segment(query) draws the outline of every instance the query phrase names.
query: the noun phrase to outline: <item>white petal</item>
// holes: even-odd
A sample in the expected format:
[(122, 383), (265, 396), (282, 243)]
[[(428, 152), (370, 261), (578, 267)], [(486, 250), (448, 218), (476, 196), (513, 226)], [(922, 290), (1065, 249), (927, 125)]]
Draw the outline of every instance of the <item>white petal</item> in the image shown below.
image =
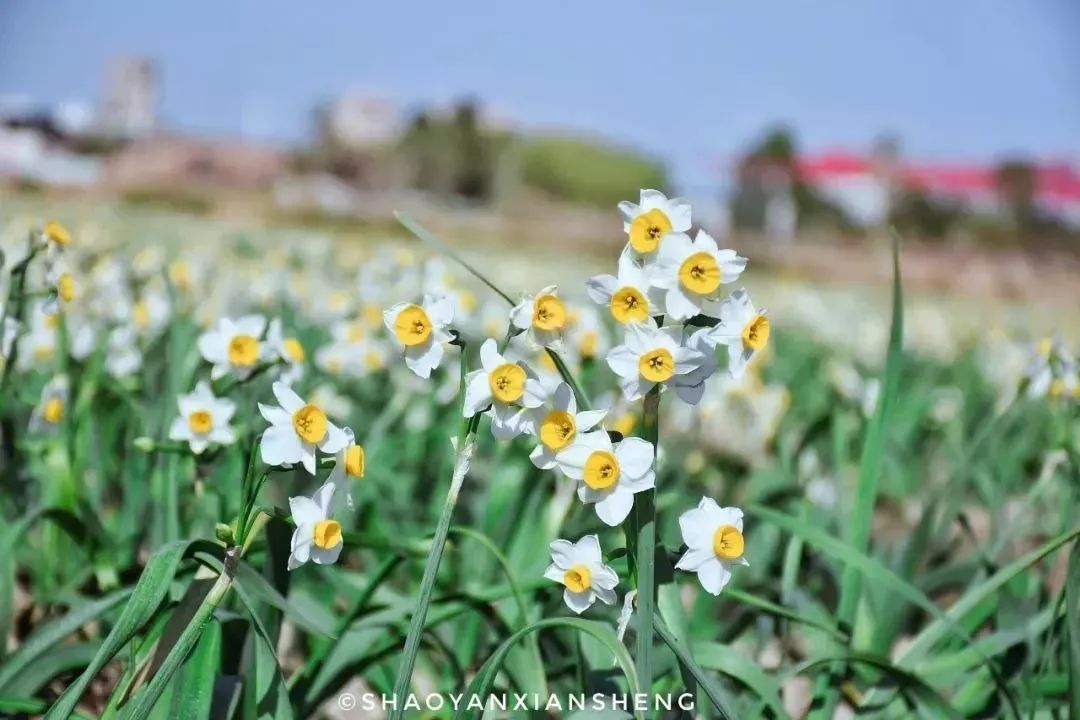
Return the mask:
[(654, 449), (651, 443), (641, 438), (629, 437), (620, 442), (615, 451), (622, 473), (632, 478), (639, 478), (643, 476), (652, 468), (654, 457)]
[(689, 548), (682, 556), (676, 564), (676, 569), (695, 572), (706, 562), (716, 557), (711, 547), (700, 547), (698, 548)]
[(510, 318), (515, 327), (523, 329), (528, 329), (532, 323), (532, 298), (527, 298), (512, 308), (510, 312)]
[(169, 434), (169, 439), (175, 441), (188, 441), (192, 436), (192, 432), (188, 420), (183, 417), (176, 417), (170, 427)]
[(329, 548), (320, 548), (312, 544), (311, 551), (311, 560), (317, 564), (323, 565), (332, 564), (336, 562), (343, 548), (344, 543), (340, 542), (334, 546)]
[(681, 322), (697, 315), (700, 311), (700, 302), (697, 297), (689, 293), (680, 285), (676, 284), (668, 290), (665, 296), (665, 309), (672, 320)]
[(301, 462), (308, 473), (314, 476), (317, 475), (317, 471), (315, 445), (303, 442), (301, 444)]
[(291, 414), (303, 407), (306, 403), (289, 386), (282, 382), (275, 382), (271, 388), (282, 409)]
[(673, 231), (678, 232), (685, 232), (689, 230), (691, 226), (691, 206), (689, 202), (682, 198), (673, 198), (668, 201), (666, 211), (672, 226)]
[(654, 209), (658, 209), (665, 210), (667, 203), (667, 198), (662, 192), (652, 189), (643, 189), (640, 193), (640, 206), (643, 211), (648, 211)]
[(325, 514), (318, 504), (314, 499), (303, 496), (289, 498), (290, 511), (293, 519), (298, 529), (304, 526), (308, 526), (313, 525), (325, 519)]
[(638, 368), (639, 354), (630, 349), (627, 345), (619, 345), (612, 348), (607, 354), (606, 359), (609, 366), (614, 373), (624, 378), (636, 378), (638, 375)]
[(592, 582), (595, 587), (609, 590), (617, 587), (619, 580), (617, 573), (610, 567), (601, 563), (596, 563), (590, 569), (592, 577)]
[(496, 340), (489, 338), (482, 345), (480, 351), (481, 365), (485, 372), (489, 373), (500, 365), (505, 363), (505, 358), (498, 352)]
[(602, 305), (606, 305), (610, 304), (612, 296), (619, 288), (619, 283), (616, 277), (609, 274), (595, 275), (586, 281), (586, 290), (590, 298), (595, 302)]
[(258, 403), (259, 410), (262, 415), (271, 425), (291, 427), (291, 414), (279, 407)]
[(343, 430), (331, 422), (327, 422), (327, 431), (325, 436), (319, 444), (319, 449), (328, 454), (333, 454), (338, 452), (346, 447), (350, 444), (350, 436)]
[(615, 490), (610, 493), (606, 498), (596, 503), (595, 507), (597, 515), (606, 525), (613, 527), (619, 525), (629, 514), (632, 508), (634, 494), (627, 489), (616, 486)]
[(487, 374), (481, 369), (468, 374), (466, 378), (466, 391), (463, 406), (463, 416), (471, 417), (481, 411), (492, 402), (492, 395)]
[(592, 410), (588, 411), (582, 411), (575, 416), (575, 422), (577, 430), (579, 433), (591, 430), (601, 423), (607, 415), (607, 410)]
[(300, 461), (303, 454), (301, 441), (291, 426), (285, 425), (274, 425), (263, 432), (260, 444), (260, 451), (263, 462), (274, 467), (285, 464), (294, 464)]
[(725, 565), (718, 559), (714, 558), (700, 565), (696, 572), (703, 588), (710, 593), (714, 595), (719, 595), (722, 590), (731, 579), (731, 573)]
[(562, 584), (565, 576), (565, 570), (559, 568), (556, 564), (552, 563), (546, 569), (544, 573), (544, 577), (555, 582)]
[(404, 352), (406, 366), (418, 376), (424, 379), (428, 379), (432, 371), (437, 368), (446, 351), (440, 342), (436, 342), (431, 336), (426, 342), (415, 346), (406, 346)]
[(437, 326), (441, 327), (446, 326), (452, 323), (454, 314), (454, 306), (452, 301), (448, 297), (442, 296), (433, 298), (429, 296), (425, 296), (423, 306), (433, 323)]
[[(549, 550), (551, 554), (554, 565), (561, 569), (565, 570), (571, 568), (575, 563), (575, 545), (568, 540), (562, 539), (553, 540), (549, 545)], [(563, 579), (559, 577), (559, 583)]]
[(564, 592), (564, 600), (568, 607), (577, 614), (580, 614), (586, 610), (593, 604), (594, 600), (593, 593), (587, 590), (579, 593), (566, 589)]
[(590, 565), (602, 562), (602, 554), (598, 536), (594, 534), (590, 534), (582, 537), (574, 546), (574, 564), (583, 564)]

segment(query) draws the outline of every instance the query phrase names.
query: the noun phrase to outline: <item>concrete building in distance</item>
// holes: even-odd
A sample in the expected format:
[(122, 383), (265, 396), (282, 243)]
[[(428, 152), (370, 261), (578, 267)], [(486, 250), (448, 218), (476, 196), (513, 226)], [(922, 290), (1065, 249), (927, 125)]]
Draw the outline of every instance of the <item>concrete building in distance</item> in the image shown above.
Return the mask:
[(320, 140), (340, 150), (353, 151), (364, 151), (382, 147), (397, 141), (403, 130), (403, 118), (399, 107), (389, 100), (364, 92), (354, 90), (346, 93), (319, 110), (317, 121)]
[(100, 133), (109, 137), (131, 139), (144, 137), (152, 133), (157, 127), (157, 108), (159, 89), (157, 67), (151, 59), (139, 56), (129, 56), (113, 59), (106, 70), (102, 101), (98, 113), (97, 124)]

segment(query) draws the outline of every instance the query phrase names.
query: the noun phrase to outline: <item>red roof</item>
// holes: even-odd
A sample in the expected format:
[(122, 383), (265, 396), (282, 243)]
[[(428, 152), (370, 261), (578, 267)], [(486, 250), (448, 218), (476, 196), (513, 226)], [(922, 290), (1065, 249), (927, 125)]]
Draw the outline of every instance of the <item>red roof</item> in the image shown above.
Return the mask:
[[(987, 165), (927, 163), (906, 163), (899, 168), (900, 176), (905, 185), (945, 194), (968, 195), (994, 194), (997, 188), (996, 167)], [(803, 179), (812, 183), (870, 174), (876, 163), (871, 156), (840, 152), (831, 152), (820, 155), (800, 158), (797, 162), (798, 171)], [(1065, 162), (1035, 165), (1036, 194), (1039, 198), (1051, 202), (1080, 202), (1080, 172)]]

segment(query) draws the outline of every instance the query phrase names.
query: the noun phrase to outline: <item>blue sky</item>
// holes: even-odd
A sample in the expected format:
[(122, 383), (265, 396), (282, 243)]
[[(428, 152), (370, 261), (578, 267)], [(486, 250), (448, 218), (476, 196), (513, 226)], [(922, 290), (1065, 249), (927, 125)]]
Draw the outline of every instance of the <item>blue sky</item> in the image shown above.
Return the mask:
[(744, 0), (674, 0), (667, 3), (605, 0), (364, 2), (357, 0), (322, 0), (318, 2), (187, 0), (181, 4), (109, 0), (0, 0), (0, 94), (25, 94), (45, 102), (98, 99), (104, 63), (116, 54), (143, 53), (159, 60), (163, 78), (162, 118), (176, 129), (293, 139), (309, 131), (312, 106), (349, 88), (367, 89), (411, 104), (475, 95), (525, 127), (566, 127), (640, 147), (667, 161), (685, 191), (703, 191), (722, 180), (715, 169), (772, 124), (782, 120), (795, 128), (805, 149), (864, 148), (883, 131), (899, 134), (906, 154), (925, 158), (979, 160), (1015, 152), (1080, 161), (1080, 4), (1072, 0), (912, 0), (748, 2)]

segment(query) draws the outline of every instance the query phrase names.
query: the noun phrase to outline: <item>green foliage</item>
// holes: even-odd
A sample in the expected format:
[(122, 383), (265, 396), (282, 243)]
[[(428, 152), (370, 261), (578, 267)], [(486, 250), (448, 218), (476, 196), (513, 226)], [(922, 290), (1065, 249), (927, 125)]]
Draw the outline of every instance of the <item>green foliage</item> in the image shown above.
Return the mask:
[(551, 136), (553, 137), (526, 137), (519, 141), (520, 165), (524, 184), (557, 199), (609, 209), (627, 198), (636, 199), (639, 188), (665, 189), (668, 183), (664, 167), (660, 163), (631, 151), (606, 145), (583, 138)]

